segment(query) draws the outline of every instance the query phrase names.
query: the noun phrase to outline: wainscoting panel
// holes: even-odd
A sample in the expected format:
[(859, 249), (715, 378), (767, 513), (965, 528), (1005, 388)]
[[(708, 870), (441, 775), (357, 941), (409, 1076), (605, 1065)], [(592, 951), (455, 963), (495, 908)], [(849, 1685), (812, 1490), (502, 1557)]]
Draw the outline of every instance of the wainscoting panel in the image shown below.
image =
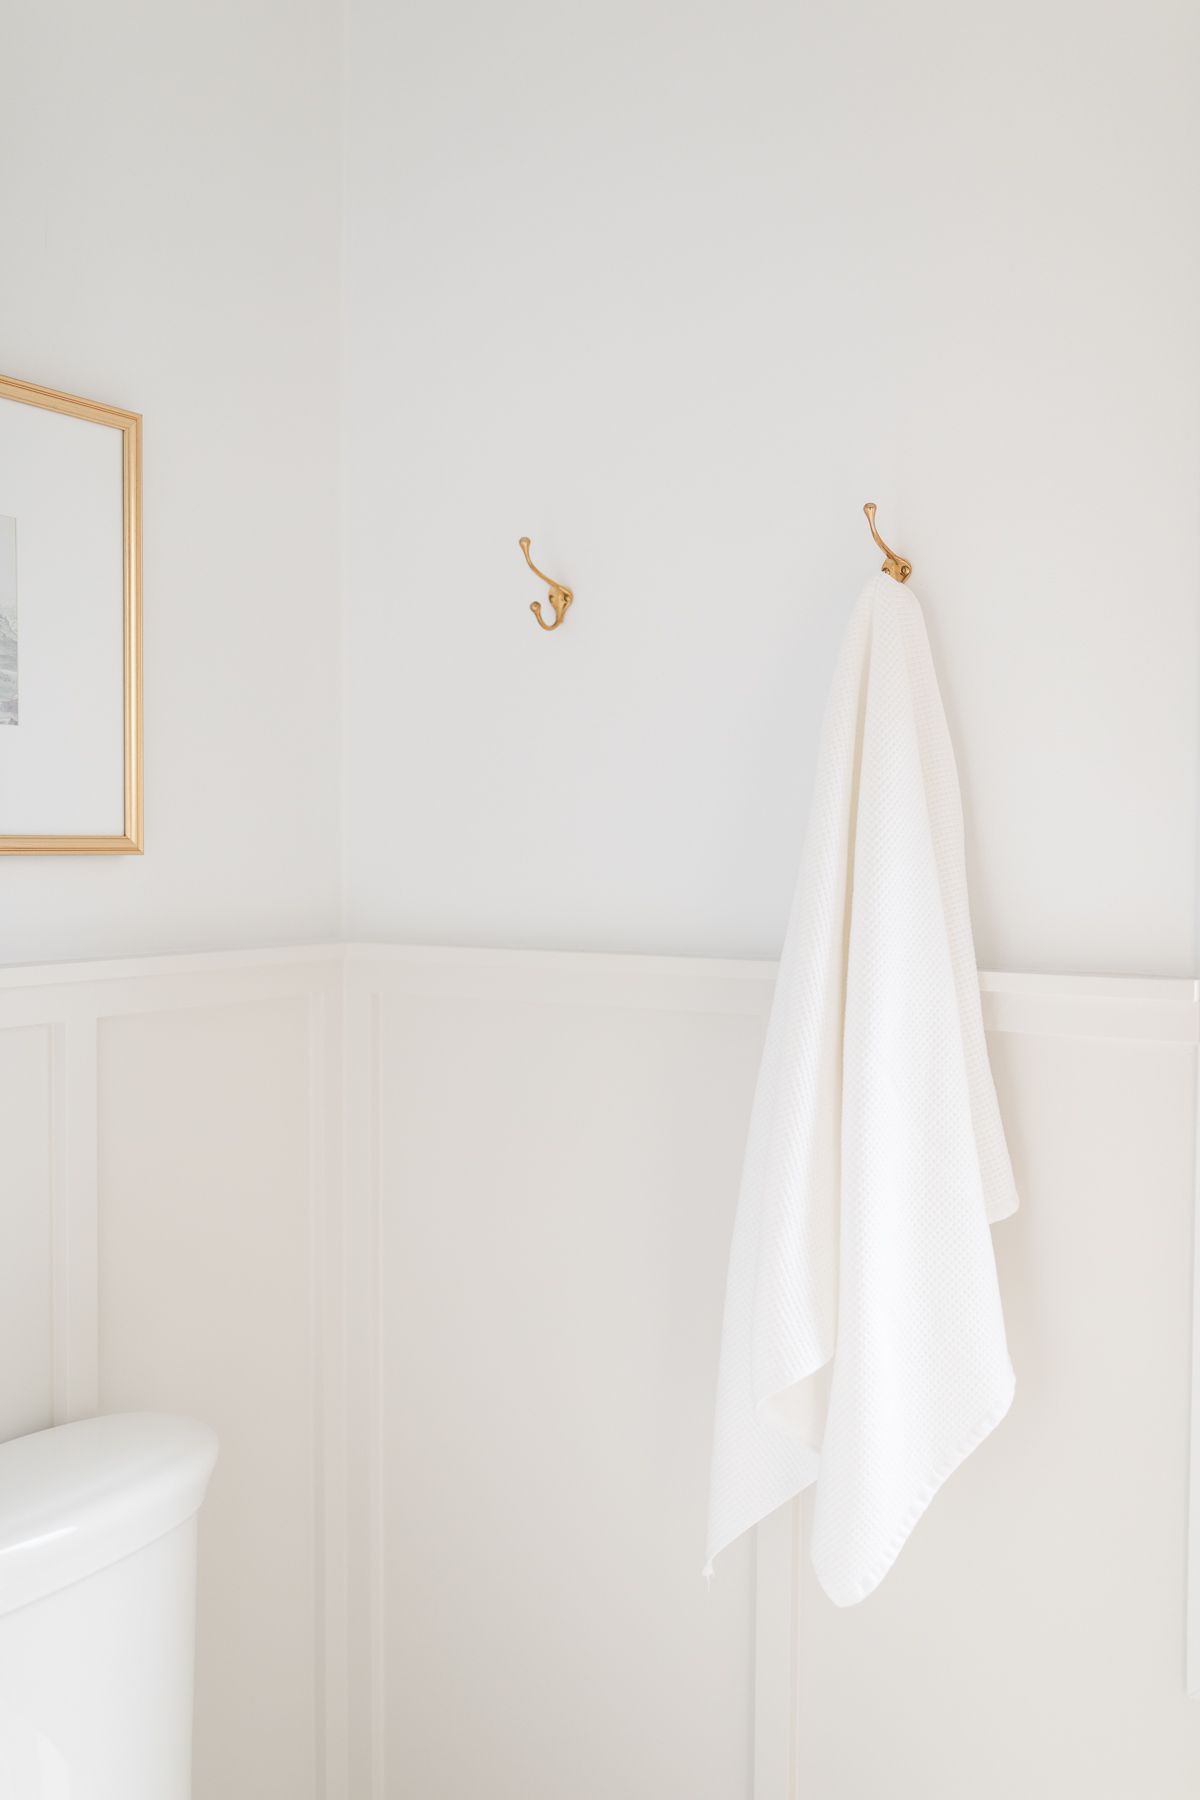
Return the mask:
[(1200, 1769), (1200, 1716), (1185, 1696), (1197, 991), (1194, 982), (982, 976), (985, 1020), (1023, 1198), (1021, 1214), (995, 1231), (1020, 1392), (1012, 1417), (948, 1485), (885, 1585), (866, 1606), (839, 1613), (814, 1589), (796, 1508), (766, 1521), (752, 1568), (744, 1545), (721, 1559), (711, 1593), (697, 1586), (723, 1279), (740, 1159), (773, 972), (767, 966), (353, 947), (348, 952), (350, 1133), (362, 1146), (353, 1190), (364, 1396), (352, 1466), (371, 1470), (355, 1544), (362, 1687), (363, 1795), (632, 1796), (674, 1794), (767, 1800), (959, 1799), (960, 1794), (1184, 1798)]
[(638, 959), (371, 951), (349, 951), (353, 1083), (364, 1097), (351, 1136), (365, 1143), (358, 1242), (371, 1310), (360, 1345), (376, 1358), (359, 1465), (371, 1468), (370, 1509), (354, 1539), (364, 1557), (357, 1584), (375, 1668), (362, 1795), (547, 1800), (584, 1795), (625, 1800), (732, 1800), (749, 1792), (753, 1710), (753, 1544), (732, 1551), (711, 1591), (701, 1579), (712, 1397), (730, 1218), (771, 977), (760, 968)]
[[(99, 1029), (100, 1133), (100, 1404), (103, 1411), (177, 1409), (216, 1423), (223, 1447), (204, 1513), (199, 1584), (197, 1713), (207, 1724), (196, 1746), (195, 1785), (199, 1796), (245, 1793), (313, 1794), (314, 1767), (316, 1521), (314, 1479), (317, 1452), (312, 1388), (311, 1245), (308, 1120), (308, 1000), (300, 996), (106, 1018)], [(237, 1644), (237, 1657), (203, 1654), (208, 1646)]]
[(720, 1559), (711, 1590), (700, 1580), (711, 1418), (727, 1253), (746, 1126), (774, 973), (770, 965), (645, 958), (336, 946), (0, 972), (0, 1130), (5, 1257), (0, 1258), (0, 1434), (13, 1434), (102, 1409), (168, 1407), (208, 1418), (223, 1444), (201, 1530), (195, 1800), (855, 1800), (884, 1790), (902, 1800), (1089, 1792), (1090, 1800), (1182, 1800), (1200, 1769), (1200, 1710), (1185, 1699), (1185, 1639), (1200, 1680), (1200, 1476), (1191, 1484), (1191, 1593), (1187, 1577), (1189, 1403), (1200, 1333), (1191, 1330), (1197, 1001), (1195, 983), (982, 976), (985, 1015), (1024, 1207), (995, 1232), (1019, 1387), (1013, 1415), (941, 1495), (887, 1582), (865, 1606), (840, 1614), (813, 1587), (796, 1508)]
[(345, 1486), (340, 1237), (341, 951), (216, 955), (0, 973), (0, 1141), (3, 1145), (4, 1256), (0, 1261), (0, 1426), (8, 1436), (103, 1409), (190, 1412), (214, 1425), (222, 1444), (200, 1530), (195, 1759), (195, 1800), (345, 1800)]

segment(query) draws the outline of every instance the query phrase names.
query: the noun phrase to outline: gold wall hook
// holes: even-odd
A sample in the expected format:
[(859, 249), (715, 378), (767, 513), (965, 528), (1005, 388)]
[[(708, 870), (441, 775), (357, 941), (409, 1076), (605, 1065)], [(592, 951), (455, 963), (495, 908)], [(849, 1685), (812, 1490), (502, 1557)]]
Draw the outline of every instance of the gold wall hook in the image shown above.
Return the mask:
[(872, 537), (886, 558), (881, 569), (900, 583), (905, 583), (912, 574), (912, 564), (892, 551), (877, 531), (875, 523), (876, 507), (875, 503), (865, 503), (863, 509), (868, 522)]
[(574, 598), (572, 590), (553, 581), (533, 564), (530, 554), (530, 538), (521, 537), (519, 544), (530, 570), (548, 585), (548, 602), (554, 613), (554, 624), (548, 624), (542, 616), (541, 603), (537, 601), (530, 603), (530, 609), (541, 628), (546, 631), (556, 630), (563, 622), (566, 613)]

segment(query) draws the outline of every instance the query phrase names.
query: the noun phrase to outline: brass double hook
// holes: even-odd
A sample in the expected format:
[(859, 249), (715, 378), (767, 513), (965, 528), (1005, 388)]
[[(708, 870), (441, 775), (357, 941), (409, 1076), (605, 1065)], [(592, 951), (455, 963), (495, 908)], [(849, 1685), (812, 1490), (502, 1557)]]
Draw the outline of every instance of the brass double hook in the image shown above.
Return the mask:
[(876, 504), (867, 502), (863, 508), (873, 538), (877, 546), (884, 552), (885, 560), (882, 566), (882, 571), (890, 575), (899, 583), (907, 582), (912, 572), (912, 565), (905, 559), (893, 552), (880, 536), (875, 526)]
[(554, 624), (548, 624), (542, 615), (541, 603), (537, 601), (531, 603), (530, 608), (541, 628), (546, 631), (556, 630), (563, 622), (566, 613), (574, 598), (572, 590), (553, 581), (533, 564), (530, 554), (530, 538), (521, 537), (519, 544), (530, 570), (548, 585), (548, 602), (554, 613)]

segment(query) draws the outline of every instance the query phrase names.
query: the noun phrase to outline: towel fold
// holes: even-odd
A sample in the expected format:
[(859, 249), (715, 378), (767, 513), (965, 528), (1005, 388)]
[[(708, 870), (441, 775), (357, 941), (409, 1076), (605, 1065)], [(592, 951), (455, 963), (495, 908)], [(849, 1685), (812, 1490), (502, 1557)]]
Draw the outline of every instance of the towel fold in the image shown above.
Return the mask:
[(1014, 1212), (1017, 1199), (987, 1057), (966, 889), (961, 806), (955, 764), (920, 607), (910, 591), (882, 573), (867, 583), (847, 631), (826, 713), (811, 818), (756, 1091), (730, 1260), (720, 1364), (710, 1507), (709, 1558), (816, 1480), (810, 1552), (822, 1588), (840, 1606), (860, 1600), (877, 1587), (940, 1485), (1005, 1415), (1014, 1394), (989, 1224)]

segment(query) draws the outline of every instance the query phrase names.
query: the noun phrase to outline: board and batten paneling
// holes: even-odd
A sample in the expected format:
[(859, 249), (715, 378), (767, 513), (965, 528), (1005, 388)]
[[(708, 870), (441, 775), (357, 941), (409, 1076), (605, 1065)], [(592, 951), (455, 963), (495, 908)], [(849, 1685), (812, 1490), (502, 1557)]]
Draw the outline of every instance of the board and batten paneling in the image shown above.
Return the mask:
[(407, 1792), (611, 1800), (673, 1793), (732, 1800), (856, 1800), (885, 1791), (909, 1800), (1087, 1791), (1091, 1800), (1182, 1800), (1200, 1778), (1200, 1716), (1185, 1697), (1185, 1634), (1200, 1625), (1200, 1593), (1187, 1600), (1188, 1472), (1197, 993), (1192, 981), (983, 976), (985, 1018), (1024, 1204), (995, 1234), (1020, 1390), (1011, 1418), (946, 1487), (878, 1596), (841, 1614), (812, 1588), (795, 1508), (721, 1559), (711, 1592), (698, 1583), (721, 1298), (741, 1151), (773, 970), (764, 964), (356, 947), (347, 952), (349, 1137), (364, 1147), (348, 1193), (351, 1255), (362, 1276), (363, 1436), (353, 1464), (370, 1469), (355, 1537), (354, 1617), (367, 1652), (360, 1696), (361, 1792), (385, 1800)]
[(279, 953), (217, 955), (0, 971), (0, 1107), (5, 1255), (0, 1260), (0, 1430), (6, 1437), (97, 1411), (149, 1410), (191, 1413), (216, 1427), (221, 1449), (200, 1524), (194, 1785), (196, 1800), (344, 1800), (344, 1531), (339, 1268), (341, 952), (333, 948)]
[(376, 1295), (373, 1510), (357, 1540), (374, 1553), (359, 1581), (376, 1655), (372, 1757), (356, 1793), (529, 1800), (615, 1796), (625, 1800), (730, 1800), (749, 1791), (753, 1705), (753, 1542), (738, 1545), (711, 1591), (701, 1579), (712, 1403), (730, 1218), (761, 1044), (770, 969), (655, 959), (350, 951), (349, 1084), (365, 1107), (350, 1136), (373, 1143), (357, 1240)]
[[(105, 1019), (99, 1030), (100, 1218), (100, 1410), (181, 1411), (216, 1423), (222, 1450), (204, 1509), (198, 1590), (196, 1714), (206, 1723), (196, 1742), (194, 1777), (198, 1797), (235, 1793), (306, 1796), (314, 1792), (316, 1527), (314, 1493), (317, 1447), (312, 1385), (314, 1349), (309, 1168), (309, 1002), (302, 994)], [(205, 1652), (235, 1643), (238, 1656)]]
[(223, 1449), (202, 1525), (196, 1800), (461, 1800), (480, 1791), (527, 1800), (851, 1800), (886, 1788), (903, 1800), (982, 1795), (1183, 1796), (1200, 1776), (1198, 1722), (1184, 1696), (1184, 1632), (1200, 1678), (1200, 1503), (1194, 1500), (1192, 1601), (1186, 1590), (1196, 984), (984, 975), (985, 1014), (1024, 1204), (995, 1234), (1020, 1389), (1013, 1415), (940, 1495), (889, 1580), (866, 1606), (837, 1614), (811, 1586), (795, 1508), (721, 1559), (711, 1590), (699, 1575), (725, 1262), (751, 1094), (774, 975), (770, 965), (668, 959), (336, 946), (0, 972), (0, 1129), (6, 1257), (0, 1261), (0, 1431), (11, 1434), (102, 1408), (171, 1407), (211, 1419)]

